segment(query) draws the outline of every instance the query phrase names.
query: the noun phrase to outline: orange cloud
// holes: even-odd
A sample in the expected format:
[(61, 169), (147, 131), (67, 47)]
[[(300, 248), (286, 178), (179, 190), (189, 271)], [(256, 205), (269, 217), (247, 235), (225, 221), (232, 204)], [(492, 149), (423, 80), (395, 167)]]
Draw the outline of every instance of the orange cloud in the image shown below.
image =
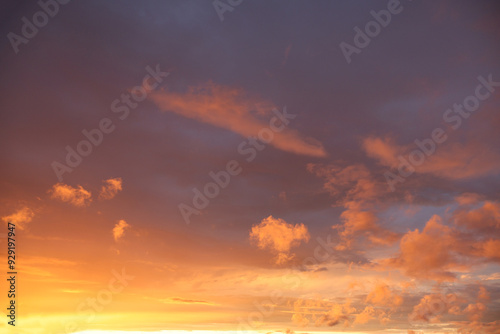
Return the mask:
[(490, 296), (488, 292), (485, 287), (481, 286), (479, 288), (478, 296), (478, 300), (489, 300), (490, 298)]
[(473, 241), (470, 250), (472, 255), (485, 258), (491, 261), (500, 262), (500, 203), (496, 202), (486, 201), (478, 208), (470, 210), (460, 208), (454, 212), (453, 219), (457, 226), (464, 227), (469, 231), (473, 231), (475, 236), (480, 240)]
[(75, 206), (81, 207), (86, 206), (91, 203), (91, 193), (80, 186), (74, 188), (70, 186), (63, 183), (56, 183), (49, 191), (52, 199), (57, 199), (62, 201), (67, 202)]
[(367, 137), (363, 142), (362, 146), (368, 156), (377, 159), (382, 165), (387, 166), (393, 167), (398, 165), (399, 163), (397, 156), (401, 154), (402, 148), (396, 145), (392, 139), (388, 137), (387, 138)]
[(468, 211), (464, 209), (460, 209), (455, 212), (454, 215), (455, 222), (460, 226), (466, 227), (468, 229), (477, 231), (488, 235), (492, 235), (500, 233), (500, 204), (494, 202), (486, 201), (480, 208)]
[(122, 179), (120, 178), (114, 178), (103, 181), (106, 184), (102, 186), (99, 196), (99, 200), (100, 199), (108, 200), (114, 198), (118, 192), (122, 190)]
[(480, 243), (480, 247), (481, 251), (480, 255), (491, 260), (497, 261), (500, 262), (500, 240), (492, 239), (490, 239), (482, 243)]
[(413, 310), (409, 317), (411, 321), (418, 321), (434, 323), (440, 322), (443, 315), (450, 314), (461, 314), (460, 305), (460, 300), (453, 294), (444, 295), (444, 294), (438, 293), (434, 294), (425, 295), (416, 306), (414, 306)]
[(371, 292), (366, 296), (366, 302), (377, 306), (394, 307), (400, 306), (403, 302), (402, 296), (398, 294), (391, 290), (387, 284), (383, 283), (378, 283)]
[(250, 239), (257, 242), (257, 246), (261, 249), (270, 249), (272, 252), (277, 253), (276, 264), (282, 264), (287, 262), (295, 256), (290, 253), (291, 248), (299, 245), (303, 241), (308, 242), (310, 237), (307, 227), (303, 224), (298, 224), (294, 225), (286, 223), (284, 220), (270, 216), (261, 221), (261, 223), (252, 227), (250, 234)]
[(337, 250), (343, 250), (351, 248), (355, 240), (360, 237), (364, 237), (373, 244), (384, 245), (389, 245), (395, 242), (399, 239), (399, 235), (383, 228), (378, 223), (378, 218), (375, 213), (364, 208), (372, 208), (372, 203), (376, 202), (383, 194), (387, 193), (386, 187), (374, 179), (369, 170), (364, 165), (351, 165), (343, 168), (335, 165), (329, 165), (309, 164), (307, 167), (309, 171), (325, 179), (324, 189), (330, 192), (335, 198), (335, 205), (343, 205), (346, 209), (341, 215), (342, 224), (331, 226), (338, 231), (341, 241), (336, 247)]
[(2, 220), (6, 223), (10, 222), (16, 225), (16, 228), (19, 228), (20, 230), (24, 230), (26, 225), (27, 224), (32, 221), (32, 219), (34, 216), (34, 212), (30, 209), (28, 207), (24, 207), (10, 215), (2, 217)]
[(391, 245), (399, 239), (399, 235), (398, 234), (385, 229), (378, 225), (378, 219), (373, 212), (360, 210), (356, 207), (349, 207), (346, 211), (342, 212), (341, 217), (343, 224), (341, 225), (334, 225), (333, 228), (340, 230), (339, 235), (342, 241), (336, 248), (338, 250), (348, 249), (352, 247), (352, 244), (355, 238), (363, 236), (369, 240), (372, 244), (387, 245)]
[(463, 193), (455, 198), (456, 202), (461, 205), (467, 205), (474, 204), (480, 201), (482, 197), (478, 194), (472, 193)]
[(449, 227), (443, 225), (440, 216), (434, 215), (427, 223), (422, 232), (417, 229), (404, 235), (400, 243), (400, 252), (398, 256), (388, 261), (390, 265), (400, 268), (408, 276), (424, 279), (433, 279), (439, 281), (453, 281), (456, 275), (451, 271), (466, 268), (465, 264), (461, 262), (458, 255), (462, 253), (461, 248), (461, 242), (456, 237), (456, 233)]
[[(190, 87), (187, 92), (181, 93), (162, 91), (153, 92), (150, 97), (162, 110), (174, 112), (185, 117), (193, 119), (235, 132), (245, 137), (255, 136), (264, 128), (269, 127), (269, 121), (272, 115), (271, 111), (276, 108), (274, 104), (254, 97), (250, 97), (241, 90), (217, 85), (212, 82), (195, 87)], [(274, 134), (274, 138), (269, 144), (279, 149), (297, 154), (318, 157), (323, 157), (327, 155), (321, 143), (313, 139), (304, 137), (294, 130), (287, 128)], [(282, 123), (278, 123), (280, 128)]]
[(125, 229), (130, 227), (130, 225), (125, 222), (127, 221), (123, 220), (119, 220), (115, 225), (112, 231), (113, 235), (115, 241), (117, 241), (124, 235)]
[(480, 207), (469, 211), (460, 206), (451, 216), (456, 226), (447, 226), (443, 224), (441, 217), (434, 215), (427, 223), (421, 233), (418, 229), (406, 233), (401, 240), (399, 254), (394, 258), (380, 261), (381, 264), (398, 268), (407, 275), (414, 278), (435, 280), (440, 282), (445, 281), (455, 281), (457, 272), (469, 271), (473, 265), (488, 262), (500, 262), (500, 241), (499, 236), (500, 218), (499, 203), (486, 202)]
[(354, 323), (364, 324), (375, 318), (375, 313), (376, 313), (375, 309), (371, 306), (367, 306), (361, 313), (357, 314), (355, 318)]
[(385, 186), (374, 180), (369, 170), (364, 166), (359, 164), (342, 167), (335, 165), (309, 164), (307, 166), (308, 171), (319, 177), (324, 178), (325, 182), (323, 186), (325, 190), (329, 191), (332, 196), (341, 198), (338, 204), (343, 205), (346, 203), (355, 201), (357, 202), (375, 200), (381, 193), (385, 193)]
[(321, 325), (334, 326), (342, 324), (346, 327), (350, 326), (351, 322), (351, 315), (357, 310), (351, 306), (349, 302), (342, 304), (333, 304), (327, 312), (319, 317), (316, 321), (317, 326)]

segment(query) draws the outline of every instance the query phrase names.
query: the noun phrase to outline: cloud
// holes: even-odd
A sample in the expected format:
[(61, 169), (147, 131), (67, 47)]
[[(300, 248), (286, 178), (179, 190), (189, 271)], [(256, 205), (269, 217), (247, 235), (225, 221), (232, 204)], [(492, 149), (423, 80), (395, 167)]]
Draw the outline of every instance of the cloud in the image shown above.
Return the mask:
[(472, 193), (463, 193), (455, 198), (456, 202), (460, 205), (467, 205), (474, 204), (478, 202), (482, 199), (482, 196), (478, 194)]
[(261, 223), (252, 227), (249, 238), (257, 243), (258, 248), (263, 249), (268, 249), (277, 254), (275, 262), (278, 264), (282, 264), (287, 262), (295, 256), (289, 252), (293, 246), (294, 247), (299, 246), (302, 241), (308, 242), (310, 237), (307, 227), (303, 224), (298, 224), (294, 225), (286, 223), (284, 220), (270, 216), (261, 221)]
[(115, 225), (112, 231), (113, 233), (114, 240), (117, 241), (124, 235), (125, 229), (129, 228), (131, 226), (124, 220), (119, 220)]
[(363, 141), (362, 146), (368, 156), (377, 159), (382, 165), (387, 166), (396, 166), (400, 163), (397, 157), (400, 153), (401, 155), (402, 148), (396, 145), (392, 139), (388, 137), (387, 138), (369, 137)]
[(479, 288), (478, 297), (476, 297), (480, 300), (488, 300), (490, 299), (490, 295), (488, 291), (484, 286), (480, 286)]
[(403, 273), (410, 277), (429, 280), (435, 280), (439, 282), (456, 280), (456, 272), (466, 272), (471, 270), (472, 266), (489, 262), (500, 263), (500, 207), (498, 203), (486, 201), (479, 207), (471, 209), (468, 205), (459, 208), (450, 214), (450, 221), (455, 223), (449, 226), (445, 224), (440, 216), (434, 215), (426, 224), (421, 233), (418, 229), (406, 233), (400, 241), (400, 250), (396, 257), (380, 261), (381, 264), (400, 269)]
[(201, 300), (196, 300), (186, 299), (175, 297), (170, 299), (173, 300), (171, 301), (178, 303), (186, 303), (203, 304), (210, 304), (209, 302)]
[[(427, 156), (421, 165), (415, 166), (415, 170), (419, 173), (426, 173), (453, 180), (464, 179), (488, 175), (498, 172), (500, 165), (500, 155), (495, 151), (485, 146), (480, 142), (471, 140), (464, 144), (457, 142), (451, 142), (443, 144), (435, 149), (434, 153)], [(396, 170), (401, 164), (401, 159), (408, 161), (410, 153), (415, 150), (421, 150), (414, 144), (406, 146), (399, 145), (389, 138), (368, 137), (363, 142), (363, 147), (367, 155), (377, 160), (382, 165)]]
[(372, 304), (376, 306), (395, 307), (400, 306), (403, 302), (402, 296), (392, 291), (388, 285), (384, 283), (378, 283), (370, 293), (366, 296), (366, 302)]
[(357, 314), (355, 318), (354, 323), (364, 324), (375, 318), (375, 309), (371, 306), (367, 306), (361, 313)]
[[(269, 127), (269, 121), (272, 117), (272, 110), (277, 108), (273, 103), (249, 96), (242, 90), (221, 86), (211, 82), (195, 87), (190, 87), (187, 92), (181, 93), (162, 91), (153, 92), (150, 97), (162, 110), (174, 112), (185, 117), (206, 123), (235, 132), (245, 137), (256, 136), (261, 129)], [(296, 131), (287, 127), (282, 131), (274, 133), (274, 138), (269, 144), (281, 150), (297, 154), (318, 157), (323, 157), (327, 155), (322, 144), (313, 139), (304, 137)]]
[(495, 202), (486, 201), (482, 206), (476, 209), (468, 210), (465, 208), (460, 208), (454, 212), (454, 222), (458, 225), (482, 234), (490, 236), (500, 234), (500, 204)]
[(461, 255), (466, 255), (466, 247), (462, 244), (456, 233), (449, 227), (442, 224), (442, 219), (435, 214), (427, 223), (421, 233), (418, 229), (406, 233), (401, 240), (400, 245), (400, 251), (397, 257), (389, 260), (387, 264), (401, 269), (406, 275), (422, 279), (433, 279), (439, 281), (451, 281), (455, 280), (454, 270), (467, 269), (466, 263), (461, 259)]
[(384, 245), (391, 245), (399, 239), (399, 235), (383, 228), (377, 223), (378, 219), (373, 212), (360, 210), (357, 206), (351, 206), (340, 215), (343, 224), (333, 226), (334, 229), (339, 229), (339, 235), (341, 238), (341, 242), (336, 247), (337, 250), (342, 250), (351, 248), (354, 240), (359, 237), (363, 236), (373, 244)]
[(341, 324), (346, 327), (350, 326), (353, 319), (353, 314), (355, 314), (356, 310), (351, 304), (349, 300), (344, 303), (334, 303), (322, 300), (317, 300), (297, 299), (293, 305), (293, 313), (292, 320), (294, 324), (303, 327), (308, 326), (311, 322), (316, 326), (320, 326), (324, 325), (332, 327)]
[(461, 301), (455, 294), (448, 294), (446, 295), (438, 293), (430, 294), (424, 296), (416, 306), (414, 306), (413, 310), (409, 317), (410, 321), (419, 321), (424, 322), (437, 323), (441, 321), (441, 317), (446, 314), (453, 314), (457, 315), (461, 313), (460, 305)]
[(386, 192), (386, 187), (373, 179), (370, 171), (363, 165), (359, 164), (355, 164), (343, 167), (333, 164), (327, 165), (311, 163), (307, 165), (307, 170), (319, 177), (322, 177), (325, 181), (323, 188), (329, 192), (332, 196), (336, 198), (336, 205), (343, 205), (350, 202), (364, 202), (374, 200), (382, 194)]
[(57, 199), (62, 201), (67, 202), (75, 206), (82, 207), (89, 205), (92, 200), (91, 197), (91, 192), (87, 191), (81, 186), (77, 186), (77, 189), (63, 183), (56, 183), (49, 191), (52, 199)]
[(337, 325), (342, 324), (346, 327), (350, 326), (351, 322), (351, 316), (356, 310), (355, 308), (351, 307), (350, 303), (348, 302), (344, 304), (333, 304), (327, 312), (319, 317), (316, 321), (316, 325), (326, 325), (331, 327)]
[(471, 209), (461, 207), (453, 213), (453, 220), (458, 227), (467, 228), (466, 232), (473, 232), (475, 240), (470, 241), (471, 255), (485, 258), (490, 261), (496, 262), (500, 262), (500, 203), (496, 202), (486, 201), (479, 208)]
[(490, 239), (486, 241), (478, 244), (479, 247), (481, 251), (480, 250), (480, 255), (493, 261), (500, 262), (500, 240), (492, 239)]
[(353, 324), (364, 324), (374, 319), (378, 319), (381, 324), (387, 324), (390, 320), (390, 314), (400, 306), (403, 304), (403, 300), (402, 296), (394, 291), (386, 284), (382, 282), (378, 282), (374, 287), (367, 295), (364, 302), (369, 305), (365, 306), (364, 310), (356, 315)]
[(474, 321), (478, 321), (482, 319), (485, 311), (487, 309), (485, 305), (480, 302), (476, 302), (478, 303), (472, 303), (467, 305), (463, 312), (468, 316), (469, 320)]
[(114, 198), (118, 192), (122, 190), (122, 179), (120, 178), (114, 178), (103, 181), (106, 184), (102, 186), (99, 196), (99, 200), (100, 199), (108, 200)]
[(334, 198), (334, 205), (338, 206), (342, 206), (346, 209), (340, 216), (342, 223), (331, 227), (337, 230), (341, 239), (340, 243), (336, 247), (337, 250), (344, 250), (352, 248), (354, 241), (362, 237), (374, 244), (381, 245), (389, 245), (400, 239), (398, 234), (385, 229), (378, 224), (378, 218), (373, 210), (373, 203), (376, 203), (383, 195), (387, 193), (386, 187), (378, 181), (374, 179), (371, 173), (365, 166), (358, 164), (342, 167), (335, 165), (308, 164), (307, 170), (325, 179), (324, 187)]
[(2, 220), (6, 223), (10, 222), (16, 225), (16, 228), (19, 228), (20, 230), (24, 230), (26, 225), (27, 224), (32, 221), (32, 219), (34, 216), (34, 212), (30, 209), (27, 207), (23, 207), (14, 213), (10, 215), (2, 217)]
[(489, 301), (490, 296), (485, 288), (480, 285), (477, 298), (474, 302), (469, 301), (452, 293), (445, 294), (437, 293), (425, 295), (415, 307), (409, 317), (411, 321), (420, 321), (434, 323), (442, 322), (442, 317), (447, 314), (456, 315), (465, 315), (469, 321), (468, 323), (461, 322), (465, 327), (470, 328), (476, 327), (477, 332), (481, 332), (483, 331), (477, 328), (483, 326), (480, 322), (488, 308), (485, 304), (485, 302)]

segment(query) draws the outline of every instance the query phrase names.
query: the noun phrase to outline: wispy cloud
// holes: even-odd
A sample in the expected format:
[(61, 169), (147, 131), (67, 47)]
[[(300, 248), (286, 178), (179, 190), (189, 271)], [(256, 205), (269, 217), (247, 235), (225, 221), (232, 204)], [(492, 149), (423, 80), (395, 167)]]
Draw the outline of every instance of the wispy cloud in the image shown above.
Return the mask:
[[(449, 179), (464, 179), (487, 175), (497, 172), (500, 168), (500, 156), (496, 150), (483, 146), (485, 144), (472, 140), (464, 144), (451, 142), (443, 144), (443, 147), (439, 147), (434, 154), (429, 155), (422, 164), (415, 167), (416, 172), (430, 174)], [(394, 169), (400, 168), (404, 159), (408, 161), (410, 152), (419, 148), (415, 145), (400, 146), (391, 138), (368, 137), (364, 140), (363, 147), (367, 155), (375, 159), (382, 165)]]
[(32, 221), (33, 218), (35, 214), (34, 213), (31, 209), (27, 207), (24, 207), (10, 215), (2, 217), (2, 220), (7, 223), (10, 222), (17, 225), (15, 226), (21, 230), (25, 229), (26, 225), (27, 224)]
[[(210, 82), (194, 87), (190, 87), (187, 92), (181, 93), (164, 91), (160, 92), (154, 92), (149, 96), (162, 110), (174, 112), (185, 117), (193, 119), (235, 132), (245, 137), (256, 136), (261, 129), (269, 126), (269, 121), (276, 106), (272, 103), (256, 97), (251, 97), (242, 90), (223, 86)], [(298, 132), (286, 127), (284, 130), (276, 133), (270, 145), (287, 152), (303, 155), (319, 157), (323, 157), (327, 155), (321, 143), (314, 139), (305, 137)]]

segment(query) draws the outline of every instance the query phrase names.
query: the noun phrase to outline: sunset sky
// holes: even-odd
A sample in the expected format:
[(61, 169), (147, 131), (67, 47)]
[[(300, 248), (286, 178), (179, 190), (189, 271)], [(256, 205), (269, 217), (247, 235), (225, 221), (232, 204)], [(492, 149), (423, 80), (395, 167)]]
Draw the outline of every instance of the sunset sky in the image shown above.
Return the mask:
[[(500, 333), (500, 5), (494, 0), (267, 1), (263, 0), (93, 1), (64, 0), (14, 1), (0, 3), (0, 128), (0, 242), (1, 248), (0, 333), (45, 334), (214, 334), (256, 334), (357, 333), (361, 334)], [(16, 223), (16, 327), (8, 325), (7, 222)]]

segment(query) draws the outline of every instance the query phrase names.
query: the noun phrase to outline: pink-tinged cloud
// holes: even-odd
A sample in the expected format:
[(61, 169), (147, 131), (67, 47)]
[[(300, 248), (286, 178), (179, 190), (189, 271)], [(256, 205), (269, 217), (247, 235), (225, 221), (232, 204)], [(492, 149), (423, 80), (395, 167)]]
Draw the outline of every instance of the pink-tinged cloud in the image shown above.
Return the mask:
[(339, 234), (341, 241), (336, 247), (337, 250), (344, 250), (352, 248), (354, 242), (359, 238), (363, 238), (372, 244), (383, 245), (389, 245), (395, 242), (399, 239), (399, 235), (380, 226), (378, 222), (378, 218), (373, 210), (373, 204), (383, 195), (387, 193), (386, 187), (374, 179), (369, 170), (364, 165), (352, 165), (345, 167), (341, 167), (334, 165), (309, 164), (307, 167), (309, 171), (326, 180), (323, 186), (335, 199), (334, 205), (338, 205), (342, 206), (346, 209), (340, 216), (342, 224), (332, 226)]
[(456, 224), (445, 225), (441, 217), (434, 215), (427, 223), (421, 233), (418, 229), (406, 233), (401, 240), (399, 253), (393, 259), (381, 260), (381, 264), (400, 269), (405, 274), (410, 277), (427, 280), (446, 281), (456, 281), (456, 272), (469, 272), (474, 265), (487, 262), (500, 263), (499, 203), (485, 202), (481, 207), (467, 210), (468, 206), (459, 208), (451, 214), (451, 220)]
[(365, 166), (358, 164), (342, 167), (337, 165), (307, 164), (307, 170), (319, 177), (323, 178), (325, 182), (323, 188), (329, 192), (334, 197), (338, 198), (336, 205), (344, 205), (345, 203), (354, 202), (363, 203), (374, 200), (382, 194), (386, 193), (386, 186), (374, 180), (369, 170)]
[(495, 151), (485, 146), (481, 142), (470, 141), (465, 144), (454, 142), (446, 142), (439, 146), (435, 144), (434, 149), (431, 149), (432, 145), (428, 143), (428, 155), (422, 153), (419, 155), (424, 157), (421, 164), (417, 158), (418, 166), (412, 163), (410, 157), (410, 153), (420, 148), (415, 144), (404, 146), (396, 144), (392, 139), (388, 138), (368, 137), (363, 141), (363, 147), (367, 155), (375, 159), (382, 165), (394, 170), (410, 163), (417, 173), (426, 173), (449, 179), (465, 179), (488, 175), (496, 173), (500, 170), (500, 155)]
[(468, 269), (467, 262), (462, 261), (461, 255), (465, 252), (466, 247), (461, 243), (453, 229), (442, 224), (440, 216), (434, 215), (427, 223), (425, 227), (421, 232), (417, 229), (409, 232), (402, 237), (400, 244), (400, 251), (396, 258), (391, 259), (386, 262), (388, 265), (401, 269), (407, 276), (423, 279), (428, 279), (440, 281), (451, 281), (455, 280), (455, 271)]
[(2, 217), (2, 220), (6, 223), (12, 223), (16, 225), (16, 228), (19, 228), (20, 230), (24, 230), (27, 224), (32, 221), (33, 218), (35, 214), (34, 213), (31, 209), (27, 207), (24, 207), (10, 215)]
[[(150, 98), (164, 111), (170, 111), (191, 119), (206, 123), (235, 132), (245, 137), (256, 137), (261, 130), (273, 126), (284, 130), (274, 131), (274, 137), (270, 144), (278, 149), (297, 154), (323, 158), (327, 155), (321, 143), (314, 139), (305, 137), (288, 125), (274, 118), (272, 110), (277, 108), (273, 103), (253, 97), (248, 96), (242, 90), (223, 86), (210, 82), (196, 87), (190, 87), (187, 92), (183, 93), (160, 91), (150, 94)], [(293, 119), (286, 121), (292, 123)], [(270, 124), (271, 119), (275, 120)]]
[(130, 225), (124, 220), (119, 220), (115, 225), (112, 231), (113, 235), (115, 241), (117, 241), (121, 238), (122, 238), (127, 228), (130, 228)]
[(86, 190), (81, 186), (79, 185), (75, 188), (63, 183), (57, 183), (48, 191), (52, 199), (56, 199), (73, 205), (79, 207), (83, 207), (89, 205), (92, 200), (91, 197), (91, 192)]
[(463, 193), (455, 198), (455, 200), (458, 204), (463, 206), (477, 203), (482, 200), (482, 196), (478, 194), (472, 193)]
[(120, 178), (113, 178), (111, 179), (106, 180), (102, 181), (105, 183), (102, 187), (99, 195), (99, 199), (108, 200), (114, 198), (118, 192), (122, 190), (122, 179)]
[[(463, 316), (467, 321), (462, 320), (460, 324), (463, 329), (475, 329), (471, 333), (489, 333), (489, 331), (483, 331), (484, 328), (495, 329), (495, 323), (483, 323), (481, 322), (488, 308), (487, 304), (489, 301), (489, 295), (486, 289), (482, 285), (479, 289), (476, 300), (472, 301), (453, 293), (444, 294), (442, 293), (434, 293), (423, 296), (419, 303), (415, 305), (412, 312), (409, 316), (410, 321), (433, 323), (438, 323), (443, 322), (448, 315)], [(497, 326), (496, 331), (500, 330)], [(468, 333), (470, 331), (463, 331)]]
[(454, 219), (456, 224), (471, 230), (474, 230), (484, 235), (492, 236), (493, 235), (500, 235), (500, 203), (486, 201), (482, 206), (476, 209), (470, 210), (459, 208), (454, 214)]
[(335, 247), (338, 250), (342, 250), (351, 248), (355, 240), (362, 237), (369, 241), (370, 243), (378, 245), (390, 245), (396, 242), (400, 237), (398, 234), (383, 228), (378, 223), (378, 218), (373, 212), (360, 210), (357, 206), (348, 206), (348, 209), (343, 212), (340, 216), (343, 224), (331, 226), (335, 229), (339, 230), (339, 235), (341, 238), (341, 243)]
[(442, 317), (448, 314), (460, 315), (462, 311), (460, 306), (462, 302), (455, 294), (445, 294), (436, 293), (425, 295), (418, 304), (414, 306), (412, 313), (408, 316), (411, 321), (420, 322), (437, 323), (442, 321)]
[(307, 227), (303, 224), (287, 224), (284, 220), (270, 216), (261, 221), (261, 223), (253, 226), (250, 233), (250, 239), (257, 244), (257, 247), (261, 249), (267, 249), (276, 254), (275, 260), (276, 264), (283, 264), (292, 259), (296, 255), (290, 252), (291, 248), (299, 246), (303, 241), (308, 243), (310, 236)]

